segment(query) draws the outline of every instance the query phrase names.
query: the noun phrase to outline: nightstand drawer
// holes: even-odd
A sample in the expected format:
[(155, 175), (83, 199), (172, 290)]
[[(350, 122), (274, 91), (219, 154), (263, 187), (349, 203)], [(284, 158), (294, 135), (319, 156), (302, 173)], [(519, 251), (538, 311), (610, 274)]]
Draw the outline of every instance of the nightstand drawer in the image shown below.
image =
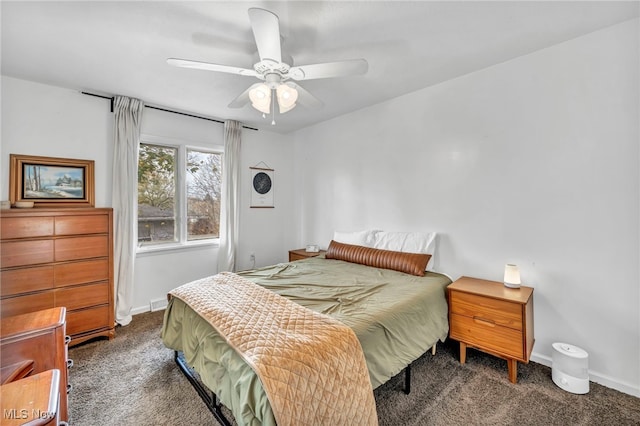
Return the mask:
[(451, 328), (450, 333), (450, 337), (457, 340), (466, 342), (470, 346), (476, 346), (504, 355), (520, 359), (524, 359), (523, 348), (523, 337), (522, 332), (506, 327), (504, 327), (483, 319), (464, 316), (453, 313), (450, 323)]
[(522, 316), (522, 307), (520, 304), (462, 292), (458, 291), (452, 291), (450, 303), (451, 307), (451, 312), (466, 317), (486, 320), (500, 326), (508, 327), (517, 330), (522, 330), (523, 319)]
[(289, 253), (289, 262), (306, 259), (313, 257), (315, 257), (321, 254), (327, 252), (324, 250), (320, 250), (316, 252), (308, 252), (304, 249), (299, 249), (295, 250), (290, 250)]

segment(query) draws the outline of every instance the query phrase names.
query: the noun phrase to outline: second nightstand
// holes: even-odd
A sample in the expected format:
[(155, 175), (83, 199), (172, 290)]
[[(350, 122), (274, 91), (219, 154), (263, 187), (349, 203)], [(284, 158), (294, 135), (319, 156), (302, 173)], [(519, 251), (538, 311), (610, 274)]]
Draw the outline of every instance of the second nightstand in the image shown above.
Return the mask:
[(517, 383), (517, 361), (528, 363), (534, 342), (533, 313), (533, 288), (523, 286), (518, 289), (506, 288), (503, 283), (466, 277), (462, 277), (448, 286), (449, 303), (450, 337), (460, 342), (460, 363), (465, 364), (467, 346), (475, 348), (507, 360), (510, 382)]
[(302, 249), (290, 250), (289, 253), (289, 262), (293, 261), (300, 260), (312, 257), (315, 257), (322, 253), (323, 253), (327, 252), (325, 250), (321, 250), (317, 252), (307, 252), (304, 248)]

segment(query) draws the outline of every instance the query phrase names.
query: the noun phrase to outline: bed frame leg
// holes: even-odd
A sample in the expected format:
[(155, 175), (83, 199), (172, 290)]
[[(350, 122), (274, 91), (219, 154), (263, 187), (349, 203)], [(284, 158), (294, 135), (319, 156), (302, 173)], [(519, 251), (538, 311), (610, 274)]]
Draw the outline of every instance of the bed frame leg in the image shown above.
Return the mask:
[(409, 364), (405, 369), (405, 385), (403, 390), (405, 394), (409, 394), (411, 390), (411, 365)]
[(435, 343), (431, 349), (431, 351), (432, 355), (436, 355), (436, 345)]
[(180, 355), (178, 351), (174, 351), (174, 359), (179, 368), (197, 392), (207, 407), (211, 412), (219, 423), (224, 426), (231, 426), (231, 424), (224, 415), (221, 409), (222, 405), (219, 401), (216, 394), (213, 392), (208, 390), (206, 387), (196, 380), (193, 370), (189, 367), (184, 359)]

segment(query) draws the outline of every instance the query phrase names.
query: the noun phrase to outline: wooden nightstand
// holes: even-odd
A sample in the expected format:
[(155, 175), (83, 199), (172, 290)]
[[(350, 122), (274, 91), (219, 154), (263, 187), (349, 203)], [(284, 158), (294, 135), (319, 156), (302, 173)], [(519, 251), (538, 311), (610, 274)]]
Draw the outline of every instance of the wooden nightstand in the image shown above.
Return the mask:
[(30, 425), (35, 426), (50, 426), (59, 425), (59, 411), (60, 371), (53, 369), (0, 386), (1, 404), (3, 417), (2, 424), (8, 426)]
[(290, 262), (318, 256), (319, 255), (326, 252), (325, 250), (321, 250), (318, 252), (307, 252), (304, 248), (302, 249), (290, 250), (289, 253), (289, 260)]
[(508, 365), (509, 379), (512, 383), (517, 383), (517, 361), (528, 363), (534, 343), (533, 302), (533, 288), (524, 286), (517, 289), (506, 288), (503, 283), (467, 277), (462, 277), (448, 286), (449, 304), (450, 338), (460, 341), (460, 363), (465, 364), (467, 346), (472, 347), (507, 360)]
[[(2, 356), (0, 360), (0, 366), (5, 367), (12, 366), (27, 361), (32, 361), (34, 375), (50, 370), (56, 370), (59, 384), (59, 398), (55, 399), (59, 416), (61, 421), (68, 422), (68, 393), (71, 389), (68, 382), (68, 369), (73, 364), (67, 357), (67, 347), (69, 339), (66, 335), (66, 310), (64, 306), (0, 319), (0, 352)], [(2, 385), (3, 390), (12, 388), (6, 388)]]

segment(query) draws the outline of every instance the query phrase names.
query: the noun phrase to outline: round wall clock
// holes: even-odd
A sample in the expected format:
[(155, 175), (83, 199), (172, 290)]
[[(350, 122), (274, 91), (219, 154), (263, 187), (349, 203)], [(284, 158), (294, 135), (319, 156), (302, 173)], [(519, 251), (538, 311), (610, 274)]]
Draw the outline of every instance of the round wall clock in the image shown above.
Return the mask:
[(251, 167), (251, 202), (250, 207), (263, 208), (274, 208), (274, 170), (269, 168), (265, 168)]
[(268, 174), (264, 172), (260, 172), (254, 175), (253, 182), (253, 186), (256, 192), (260, 194), (264, 194), (268, 193), (271, 189), (272, 185), (272, 181)]

